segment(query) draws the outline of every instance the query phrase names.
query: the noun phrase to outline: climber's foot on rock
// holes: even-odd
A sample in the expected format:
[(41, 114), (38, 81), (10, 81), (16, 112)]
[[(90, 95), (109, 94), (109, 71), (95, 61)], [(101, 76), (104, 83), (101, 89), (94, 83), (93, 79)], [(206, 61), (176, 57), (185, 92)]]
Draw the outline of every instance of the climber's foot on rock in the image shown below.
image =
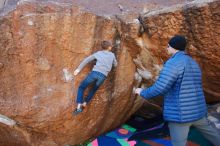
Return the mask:
[(83, 109), (84, 108), (87, 106), (87, 102), (84, 102), (82, 105)]
[(76, 109), (75, 112), (74, 110), (72, 114), (75, 116), (82, 112), (83, 111), (80, 107), (80, 109)]

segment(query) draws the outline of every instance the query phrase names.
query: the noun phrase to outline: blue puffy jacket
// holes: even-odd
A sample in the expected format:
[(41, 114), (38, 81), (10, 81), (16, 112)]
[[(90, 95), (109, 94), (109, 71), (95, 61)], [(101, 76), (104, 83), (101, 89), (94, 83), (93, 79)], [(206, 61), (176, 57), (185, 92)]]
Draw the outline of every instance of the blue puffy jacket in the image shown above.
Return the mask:
[(201, 75), (201, 71), (197, 63), (188, 55), (184, 51), (180, 51), (175, 54), (165, 63), (163, 68), (160, 73), (159, 77), (155, 83), (150, 87), (141, 91), (140, 95), (146, 99), (160, 95), (164, 95), (164, 102), (163, 113), (165, 121), (169, 121), (181, 123), (194, 121), (199, 119), (205, 116), (207, 112), (205, 99), (202, 87)]

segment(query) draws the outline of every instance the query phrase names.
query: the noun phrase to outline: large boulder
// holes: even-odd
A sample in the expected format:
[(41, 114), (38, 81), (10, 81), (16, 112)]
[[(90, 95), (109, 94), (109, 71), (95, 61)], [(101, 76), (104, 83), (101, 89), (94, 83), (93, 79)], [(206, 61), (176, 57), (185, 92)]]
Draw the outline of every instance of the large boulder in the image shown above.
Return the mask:
[[(95, 137), (122, 124), (136, 110), (140, 107), (141, 103), (135, 103), (135, 98), (131, 97), (135, 72), (136, 68), (132, 60), (130, 53), (120, 45), (119, 35), (117, 29), (120, 22), (109, 17), (101, 17), (88, 12), (83, 11), (78, 7), (69, 5), (50, 2), (44, 3), (25, 2), (18, 5), (15, 10), (0, 19), (0, 75), (1, 77), (0, 82), (1, 86), (0, 91), (0, 114), (4, 115), (15, 121), (13, 133), (11, 128), (7, 128), (7, 122), (0, 126), (4, 129), (4, 136), (0, 136), (3, 141), (16, 141), (22, 145), (30, 144), (35, 145), (52, 145), (75, 144), (80, 143), (92, 137)], [(75, 102), (77, 91), (79, 84), (91, 69), (92, 65), (88, 65), (78, 76), (71, 80), (71, 75), (84, 58), (94, 52), (100, 49), (100, 42), (103, 40), (110, 40), (117, 43), (114, 52), (116, 54), (118, 62), (118, 67), (111, 72), (108, 77), (84, 112), (77, 116), (73, 117), (72, 112), (76, 106)], [(3, 115), (0, 121), (7, 121)], [(9, 136), (14, 133), (19, 136)], [(12, 142), (7, 145), (11, 145)]]
[[(75, 145), (97, 136), (118, 126), (124, 122), (143, 104), (144, 100), (136, 97), (132, 93), (133, 86), (148, 86), (155, 81), (161, 68), (163, 63), (168, 57), (164, 50), (170, 37), (177, 33), (186, 35), (189, 40), (189, 53), (200, 63), (203, 70), (205, 92), (209, 101), (220, 100), (219, 89), (220, 82), (218, 81), (219, 73), (219, 52), (217, 48), (219, 47), (219, 1), (213, 1), (211, 2), (207, 0), (200, 3), (195, 3), (183, 4), (163, 9), (157, 7), (151, 6), (154, 10), (144, 13), (138, 19), (139, 13), (134, 13), (130, 14), (126, 12), (116, 16), (106, 15), (101, 16), (87, 11), (80, 7), (67, 3), (51, 2), (34, 2), (22, 1), (14, 8), (17, 8), (1, 15), (0, 20), (0, 111), (0, 144), (6, 146), (16, 145), (51, 146), (63, 145), (68, 144)], [(75, 102), (78, 86), (91, 69), (92, 65), (87, 65), (77, 77), (72, 76), (73, 71), (85, 57), (100, 49), (100, 42), (103, 40), (112, 40), (115, 46), (114, 51), (118, 61), (118, 67), (113, 70), (87, 107), (79, 116), (72, 116), (72, 111), (76, 106)], [(139, 74), (143, 74), (148, 73), (147, 78), (141, 82), (136, 75), (136, 66)], [(154, 106), (161, 105), (162, 99), (158, 98), (147, 103)]]

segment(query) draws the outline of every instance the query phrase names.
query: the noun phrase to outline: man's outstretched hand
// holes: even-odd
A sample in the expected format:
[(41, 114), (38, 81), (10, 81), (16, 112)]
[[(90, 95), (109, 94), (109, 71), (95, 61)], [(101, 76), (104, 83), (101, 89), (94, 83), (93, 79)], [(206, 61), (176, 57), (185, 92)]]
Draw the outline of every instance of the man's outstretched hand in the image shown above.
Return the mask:
[(81, 71), (78, 69), (77, 68), (74, 72), (74, 76), (79, 75), (77, 74)]
[(140, 95), (140, 94), (143, 89), (141, 88), (136, 88), (135, 90), (134, 88), (134, 93)]

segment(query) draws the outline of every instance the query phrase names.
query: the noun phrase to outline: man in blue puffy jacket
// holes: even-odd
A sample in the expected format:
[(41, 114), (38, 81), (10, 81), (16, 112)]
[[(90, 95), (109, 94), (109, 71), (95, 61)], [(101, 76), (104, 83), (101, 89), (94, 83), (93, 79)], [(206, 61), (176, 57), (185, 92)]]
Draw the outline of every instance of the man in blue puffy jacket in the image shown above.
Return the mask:
[(194, 126), (212, 143), (216, 146), (220, 146), (220, 136), (217, 131), (217, 130), (212, 127), (206, 117), (207, 113), (206, 104), (202, 86), (202, 79), (201, 71), (199, 66), (189, 55), (184, 52), (187, 44), (186, 40), (184, 36), (176, 35), (170, 39), (169, 43), (167, 48), (168, 54), (172, 55), (169, 59), (164, 65), (156, 82), (150, 87), (145, 89), (139, 88), (135, 88), (135, 93), (147, 99), (160, 95), (164, 95), (164, 101), (163, 112), (164, 118), (168, 123), (173, 146), (186, 146), (187, 138), (190, 126)]

